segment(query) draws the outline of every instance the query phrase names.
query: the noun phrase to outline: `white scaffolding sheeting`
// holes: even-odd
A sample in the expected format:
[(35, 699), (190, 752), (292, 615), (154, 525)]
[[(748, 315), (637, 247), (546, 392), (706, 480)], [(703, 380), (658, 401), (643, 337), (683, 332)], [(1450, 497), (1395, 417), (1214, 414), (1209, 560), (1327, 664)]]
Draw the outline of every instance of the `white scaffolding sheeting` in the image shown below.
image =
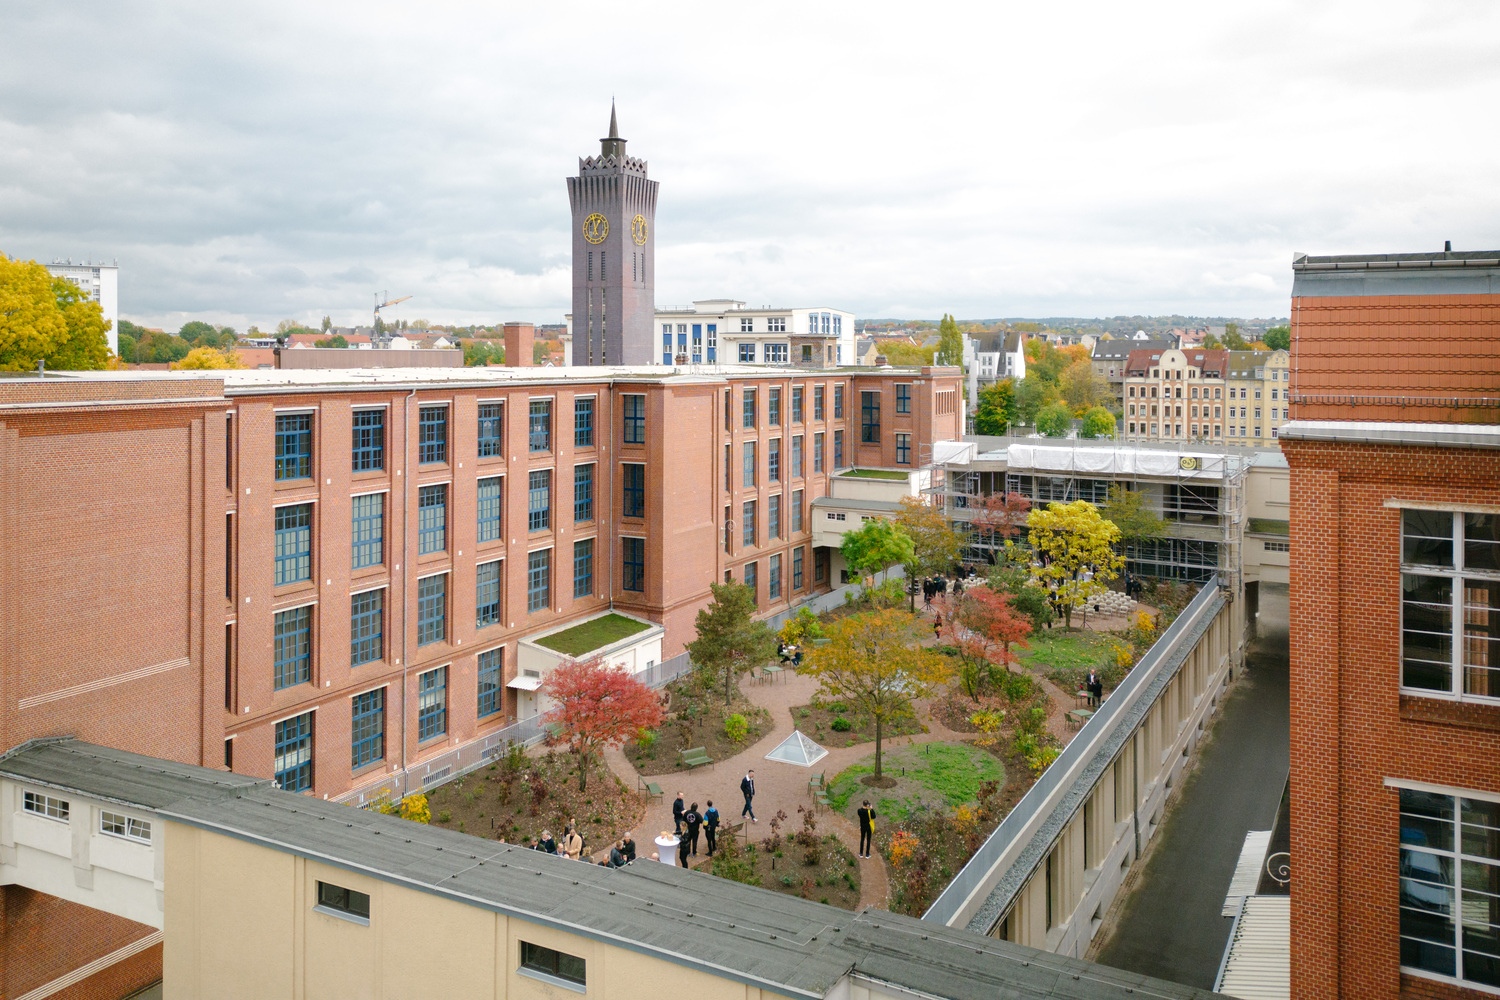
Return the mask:
[(1222, 479), (1234, 477), (1245, 464), (1240, 457), (1208, 452), (1160, 451), (1119, 448), (1076, 448), (1015, 443), (1008, 446), (1006, 458), (1008, 469), (1013, 472), (1028, 470), (1053, 473), (1071, 473), (1121, 477), (1148, 476), (1194, 479)]

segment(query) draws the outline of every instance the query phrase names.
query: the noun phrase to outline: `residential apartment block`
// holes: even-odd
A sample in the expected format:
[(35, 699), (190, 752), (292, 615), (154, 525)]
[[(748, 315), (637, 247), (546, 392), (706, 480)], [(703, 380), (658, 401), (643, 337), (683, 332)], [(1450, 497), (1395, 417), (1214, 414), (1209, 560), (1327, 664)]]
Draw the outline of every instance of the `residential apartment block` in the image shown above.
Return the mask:
[(975, 409), (979, 391), (992, 383), (1008, 378), (1019, 380), (1025, 378), (1026, 366), (1023, 334), (1011, 332), (978, 337), (964, 337), (965, 363), (968, 374), (968, 397), (970, 410)]
[(658, 657), (680, 653), (716, 580), (748, 582), (768, 615), (831, 586), (830, 550), (813, 544), (810, 510), (837, 468), (914, 468), (924, 447), (959, 434), (957, 369), (828, 370), (731, 369), (711, 376), (669, 374), (653, 367), (96, 374), (0, 382), (0, 589), (9, 596), (1, 620), (0, 745), (62, 733), (161, 757), (278, 779), (285, 788), (335, 797), (381, 785), (513, 721), (538, 683), (520, 672), (521, 646), (549, 630), (613, 610), (658, 627), (649, 636)]
[(1226, 386), (1228, 390), (1224, 437), (1232, 444), (1259, 446), (1274, 445), (1278, 437), (1279, 429), (1288, 418), (1288, 401), (1291, 390), (1289, 353), (1284, 350), (1262, 351), (1228, 351)]
[(1200, 441), (1219, 442), (1223, 440), (1226, 391), (1227, 352), (1222, 350), (1145, 348), (1131, 351), (1125, 363), (1123, 436), (1126, 441)]
[(1143, 332), (1138, 332), (1134, 337), (1099, 340), (1092, 347), (1091, 362), (1094, 372), (1108, 382), (1116, 398), (1123, 404), (1127, 362), (1133, 350), (1146, 350), (1157, 353), (1177, 347), (1176, 339), (1149, 339)]
[(44, 265), (50, 274), (70, 280), (80, 288), (88, 300), (99, 303), (104, 320), (110, 324), (106, 335), (108, 347), (111, 353), (118, 353), (118, 330), (119, 308), (118, 284), (119, 270), (117, 262), (108, 264), (86, 261), (76, 264), (70, 259), (56, 260)]
[(697, 300), (691, 306), (658, 308), (655, 313), (661, 363), (670, 366), (680, 357), (693, 364), (710, 363), (789, 365), (820, 368), (856, 364), (854, 314), (830, 308), (800, 307), (791, 308), (749, 307), (743, 302), (731, 299)]
[(1297, 998), (1494, 997), (1500, 985), (1500, 510), (1500, 252), (1298, 257), (1293, 265), (1291, 422), (1280, 427), (1281, 448), (1290, 467), (1291, 641), (1291, 985)]

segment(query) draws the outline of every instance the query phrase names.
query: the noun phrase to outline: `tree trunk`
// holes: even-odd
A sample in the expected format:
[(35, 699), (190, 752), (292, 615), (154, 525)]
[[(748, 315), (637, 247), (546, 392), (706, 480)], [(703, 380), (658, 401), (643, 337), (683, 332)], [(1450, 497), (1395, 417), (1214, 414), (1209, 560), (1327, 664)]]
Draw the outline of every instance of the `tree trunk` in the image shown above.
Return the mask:
[(580, 784), (580, 792), (586, 791), (587, 775), (587, 765), (589, 757), (587, 750), (581, 749), (578, 752)]
[(732, 663), (726, 666), (725, 679), (725, 687), (724, 694), (726, 707), (731, 705), (731, 680), (736, 672)]
[(878, 781), (882, 776), (882, 729), (883, 725), (882, 718), (878, 715), (875, 716), (875, 776)]

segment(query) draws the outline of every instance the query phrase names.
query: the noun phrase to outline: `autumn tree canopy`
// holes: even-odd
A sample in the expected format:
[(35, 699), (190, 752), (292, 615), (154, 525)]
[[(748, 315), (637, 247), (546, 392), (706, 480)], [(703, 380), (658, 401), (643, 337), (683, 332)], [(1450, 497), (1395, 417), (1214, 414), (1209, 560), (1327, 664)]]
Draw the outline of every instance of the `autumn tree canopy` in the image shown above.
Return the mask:
[(1085, 605), (1088, 600), (1104, 592), (1109, 581), (1115, 579), (1125, 560), (1113, 550), (1119, 538), (1119, 528), (1104, 518), (1093, 504), (1080, 500), (1068, 504), (1053, 503), (1044, 508), (1033, 509), (1028, 516), (1029, 538), (1034, 553), (1041, 563), (1035, 573), (1062, 607), (1066, 627), (1070, 628), (1072, 611)]
[(862, 523), (860, 528), (845, 534), (841, 543), (840, 551), (848, 567), (862, 577), (871, 576), (896, 564), (906, 564), (913, 559), (913, 541), (897, 524), (883, 518), (873, 518)]
[[(911, 553), (904, 566), (909, 582), (947, 571), (956, 563), (964, 541), (952, 527), (942, 508), (921, 498), (908, 496), (900, 499), (900, 508), (894, 516), (895, 524), (911, 541)], [(909, 586), (913, 612), (915, 590)]]
[(771, 659), (776, 650), (776, 637), (765, 623), (755, 619), (756, 608), (754, 591), (744, 583), (710, 584), (713, 599), (709, 605), (698, 612), (695, 622), (697, 638), (686, 646), (690, 660), (710, 677), (723, 679), (726, 706), (731, 702), (731, 690), (734, 679), (740, 672)]
[(942, 595), (937, 602), (945, 623), (944, 640), (956, 648), (963, 665), (960, 676), (960, 683), (964, 691), (977, 702), (983, 689), (998, 682), (999, 673), (1010, 670), (1010, 664), (1019, 660), (1012, 648), (1028, 648), (1026, 640), (1033, 630), (1027, 616), (1012, 607), (1009, 595), (981, 586), (974, 586), (959, 594)]
[(950, 678), (952, 669), (947, 659), (920, 645), (925, 622), (896, 608), (848, 616), (825, 628), (827, 642), (810, 650), (799, 672), (818, 678), (823, 698), (850, 703), (857, 712), (868, 716), (875, 722), (875, 778), (881, 777), (883, 725), (913, 712), (911, 700), (926, 696)]
[(620, 667), (607, 666), (598, 656), (580, 660), (566, 660), (549, 674), (540, 689), (555, 705), (544, 717), (545, 723), (557, 725), (570, 750), (578, 756), (580, 790), (586, 790), (590, 761), (608, 747), (619, 747), (645, 729), (650, 729), (662, 724), (663, 710), (656, 693)]
[(19, 371), (35, 369), (42, 360), (48, 368), (63, 370), (102, 370), (108, 357), (107, 334), (110, 325), (103, 318), (100, 304), (87, 298), (81, 288), (66, 278), (53, 277), (41, 263), (12, 259), (0, 253), (0, 370)]

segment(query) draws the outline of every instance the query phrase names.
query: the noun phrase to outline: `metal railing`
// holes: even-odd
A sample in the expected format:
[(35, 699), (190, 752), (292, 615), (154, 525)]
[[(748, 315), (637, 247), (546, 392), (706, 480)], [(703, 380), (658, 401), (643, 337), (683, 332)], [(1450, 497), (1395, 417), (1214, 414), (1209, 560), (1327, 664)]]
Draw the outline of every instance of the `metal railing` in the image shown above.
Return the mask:
[[(543, 740), (548, 730), (541, 714), (529, 718), (515, 721), (478, 739), (413, 765), (406, 770), (385, 774), (378, 779), (335, 798), (338, 802), (362, 806), (383, 798), (398, 798), (435, 787), (487, 764), (511, 745), (529, 746)], [(659, 688), (694, 669), (686, 651), (632, 675), (650, 688)]]
[[(986, 882), (997, 882), (1002, 873), (997, 871), (1002, 860), (1042, 815), (1056, 806), (1069, 786), (1085, 777), (1084, 765), (1096, 755), (1123, 720), (1133, 726), (1141, 713), (1131, 711), (1180, 642), (1219, 599), (1217, 575), (1206, 581), (1197, 595), (1150, 649), (1026, 793), (923, 915), (922, 919), (947, 925), (962, 911)], [(1033, 872), (1027, 871), (1017, 884), (1024, 886)]]

